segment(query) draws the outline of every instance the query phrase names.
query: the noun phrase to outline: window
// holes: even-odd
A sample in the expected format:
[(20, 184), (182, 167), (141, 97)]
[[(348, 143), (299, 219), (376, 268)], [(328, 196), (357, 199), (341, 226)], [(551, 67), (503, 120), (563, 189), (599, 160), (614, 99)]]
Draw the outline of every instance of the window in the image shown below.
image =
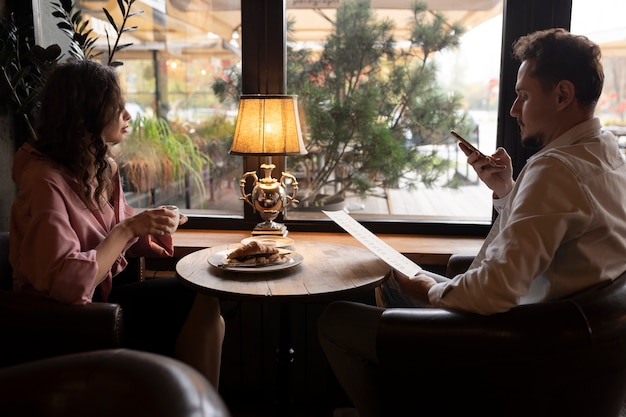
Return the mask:
[[(531, 8), (522, 0), (507, 0), (507, 11), (517, 18), (502, 16), (503, 0), (447, 1), (441, 4), (460, 6), (441, 11), (446, 29), (457, 23), (464, 31), (457, 48), (446, 48), (427, 57), (437, 70), (422, 94), (413, 98), (421, 101), (412, 113), (402, 112), (402, 102), (388, 99), (397, 92), (386, 77), (402, 68), (414, 68), (420, 60), (407, 61), (399, 52), (409, 52), (408, 29), (412, 18), (411, 1), (371, 0), (372, 22), (392, 21), (395, 56), (385, 55), (359, 75), (357, 87), (371, 82), (386, 93), (370, 96), (372, 106), (352, 95), (349, 102), (362, 104), (357, 110), (374, 114), (367, 126), (359, 122), (361, 138), (345, 140), (341, 149), (351, 157), (334, 164), (323, 181), (314, 182), (332, 157), (323, 117), (328, 117), (335, 97), (340, 101), (347, 91), (328, 89), (320, 77), (335, 77), (339, 61), (320, 60), (333, 28), (329, 21), (337, 21), (340, 1), (288, 0), (284, 14), (288, 22), (286, 92), (298, 95), (307, 130), (310, 155), (304, 158), (287, 158), (284, 169), (295, 174), (300, 184), (299, 200), (315, 194), (344, 196), (340, 204), (361, 220), (372, 224), (372, 230), (435, 233), (485, 233), (492, 217), (490, 191), (479, 182), (448, 133), (449, 128), (459, 129), (486, 153), (494, 152), (496, 146), (505, 146), (519, 167), (526, 158), (514, 140), (518, 128), (508, 115), (512, 92), (499, 94), (502, 82), (505, 89), (513, 86), (517, 67), (500, 55), (502, 39), (507, 46), (516, 37), (539, 27), (569, 25), (569, 10), (563, 2), (545, 1)], [(127, 33), (134, 46), (118, 54), (124, 65), (120, 70), (131, 111), (137, 115), (167, 118), (174, 136), (193, 142), (212, 162), (166, 186), (155, 181), (142, 193), (128, 180), (129, 200), (138, 206), (176, 202), (194, 216), (191, 223), (203, 227), (224, 227), (224, 218), (236, 220), (225, 227), (249, 227), (235, 222), (243, 216), (248, 224), (260, 220), (240, 199), (239, 179), (244, 171), (258, 169), (258, 158), (245, 158), (228, 155), (237, 109), (236, 98), (248, 82), (263, 88), (282, 81), (280, 76), (265, 74), (263, 65), (280, 65), (282, 47), (276, 42), (264, 47), (261, 38), (279, 39), (280, 24), (263, 26), (257, 17), (269, 14), (258, 7), (277, 7), (243, 0), (255, 19), (243, 17), (239, 0), (226, 0), (211, 2), (171, 0), (138, 1), (135, 7), (144, 11), (137, 31)], [(602, 120), (618, 129), (622, 122), (620, 59), (611, 54), (622, 54), (615, 44), (620, 35), (579, 27), (607, 48), (606, 110), (613, 109)], [(327, 200), (317, 205), (311, 197), (309, 206), (289, 207), (285, 221), (298, 226), (323, 218), (318, 207), (333, 208)], [(572, 26), (574, 31), (589, 5), (595, 10), (623, 10), (620, 0), (601, 0), (606, 8), (588, 0), (573, 0)], [(102, 27), (106, 26), (100, 2), (82, 0), (77, 3)], [(251, 54), (243, 48), (247, 32), (257, 47)], [(407, 168), (406, 154), (412, 155), (410, 169), (392, 169), (394, 162)], [(335, 45), (335, 59), (348, 50), (345, 45)], [(435, 15), (428, 10), (419, 15), (429, 24)], [(221, 98), (213, 93), (217, 84), (225, 90)], [(378, 139), (365, 144), (368, 132), (376, 134)], [(310, 113), (311, 103), (317, 103), (322, 112)], [(606, 12), (601, 19), (585, 19), (589, 22), (607, 22)], [(340, 113), (329, 119), (337, 129)], [(521, 13), (528, 14), (528, 19), (519, 18)], [(608, 17), (624, 15), (616, 11)], [(375, 88), (362, 93), (375, 94)], [(384, 130), (394, 124), (395, 131)], [(106, 5), (115, 8), (115, 1)]]
[[(491, 201), (489, 191), (477, 179), (447, 131), (451, 128), (460, 129), (488, 153), (495, 149), (496, 100), (501, 28), (501, 1), (495, 0), (477, 10), (445, 11), (446, 25), (458, 24), (468, 33), (460, 38), (461, 47), (431, 54), (432, 62), (444, 69), (437, 72), (438, 92), (432, 99), (449, 107), (448, 98), (456, 100), (456, 104), (435, 116), (458, 119), (459, 125), (442, 123), (443, 130), (428, 132), (430, 137), (424, 137), (423, 120), (402, 121), (402, 148), (395, 151), (414, 154), (415, 166), (424, 166), (423, 170), (407, 168), (407, 161), (398, 161), (405, 166), (388, 173), (364, 169), (377, 162), (383, 167), (388, 166), (385, 149), (374, 146), (359, 150), (361, 154), (374, 156), (333, 160), (321, 154), (319, 147), (312, 145), (306, 158), (288, 158), (287, 167), (300, 181), (299, 203), (288, 209), (287, 219), (306, 219), (318, 217), (319, 208), (345, 208), (352, 212), (366, 215), (487, 222), (491, 219)], [(215, 148), (210, 155), (212, 161), (205, 173), (205, 189), (190, 196), (188, 183), (173, 189), (186, 191), (172, 197), (160, 187), (152, 187), (152, 204), (159, 204), (170, 198), (177, 198), (182, 206), (188, 205), (198, 213), (242, 213), (238, 180), (243, 170), (235, 157), (227, 155), (231, 124), (236, 114), (237, 76), (242, 71), (237, 52), (244, 32), (235, 18), (226, 34), (212, 36), (220, 47), (215, 50), (193, 44), (199, 38), (186, 34), (186, 41), (171, 45), (168, 38), (165, 45), (150, 53), (123, 56), (125, 64), (120, 70), (125, 83), (129, 105), (136, 109), (136, 115), (157, 115), (167, 118), (172, 128), (192, 136), (206, 148), (207, 139)], [(320, 52), (334, 30), (329, 21), (337, 18), (338, 2), (329, 2), (327, 10), (316, 8), (316, 3), (288, 2), (287, 14), (289, 35), (289, 65), (307, 50), (311, 63)], [(374, 2), (371, 12), (376, 15), (374, 20), (393, 19), (392, 33), (396, 41), (394, 48), (399, 49), (407, 40), (406, 22), (412, 17), (410, 2), (400, 8), (388, 8), (385, 2)], [(487, 40), (493, 53), (481, 63), (480, 78), (463, 79), (455, 74), (468, 72), (470, 48), (484, 48)], [(222, 117), (224, 136), (220, 143), (207, 137), (206, 123), (215, 123), (216, 116)], [(225, 103), (213, 95), (212, 86), (217, 78), (235, 91)], [(315, 194), (340, 196), (339, 206), (327, 201), (317, 202), (308, 196)], [(297, 95), (309, 88), (288, 77), (287, 90)], [(222, 10), (211, 10), (215, 20), (227, 9), (231, 19), (238, 4), (222, 4)], [(321, 160), (336, 167), (322, 180), (313, 181), (323, 165)], [(361, 183), (361, 190), (350, 189), (349, 183), (357, 183), (368, 175), (372, 176), (371, 184)], [(392, 118), (409, 117), (400, 110), (387, 116), (390, 123), (399, 123)], [(382, 63), (387, 69), (400, 64), (399, 59)], [(362, 166), (361, 172), (350, 172), (352, 162)], [(180, 11), (176, 3), (166, 3), (167, 8)], [(431, 109), (435, 104), (424, 103), (422, 111)], [(488, 33), (481, 38), (473, 34), (479, 31)], [(432, 12), (424, 11), (423, 16), (432, 19)], [(403, 62), (412, 66), (417, 58)], [(490, 26), (490, 31), (481, 30), (482, 25)], [(385, 175), (396, 177), (386, 182)], [(143, 41), (136, 39), (139, 50)], [(304, 118), (310, 117), (303, 107)]]
[(626, 122), (625, 118), (626, 104), (626, 27), (623, 17), (626, 13), (626, 3), (616, 0), (602, 0), (598, 2), (592, 2), (588, 0), (573, 0), (571, 31), (575, 33), (585, 35), (600, 45), (602, 49), (605, 78), (603, 93), (596, 109), (596, 114), (600, 119), (605, 127), (613, 132), (622, 148), (626, 148)]
[[(240, 68), (241, 56), (240, 44), (241, 16), (239, 0), (223, 1), (213, 4), (175, 0), (153, 0), (134, 3), (133, 10), (144, 12), (133, 18), (127, 26), (136, 25), (138, 29), (124, 34), (124, 42), (133, 42), (133, 47), (118, 53), (117, 58), (125, 64), (118, 69), (126, 92), (127, 106), (135, 122), (135, 128), (118, 151), (129, 203), (137, 207), (175, 204), (197, 214), (240, 216), (244, 213), (239, 196), (239, 181), (242, 171), (241, 157), (228, 156), (237, 110), (237, 103), (231, 100), (221, 101), (212, 88), (216, 80), (226, 78), (230, 70)], [(92, 16), (93, 26), (100, 36), (102, 48), (106, 48), (106, 31), (111, 32), (100, 3), (84, 0), (79, 5)], [(121, 20), (116, 2), (109, 2), (105, 6), (112, 15)], [(154, 120), (167, 120), (166, 127)], [(157, 131), (160, 137), (155, 141), (146, 140), (154, 138)], [(149, 151), (145, 147), (157, 148)]]
[[(309, 156), (288, 161), (303, 188), (300, 200), (303, 209), (291, 210), (290, 217), (305, 218), (310, 211), (320, 207), (344, 207), (352, 213), (368, 216), (390, 216), (426, 220), (489, 221), (492, 215), (491, 192), (477, 178), (449, 131), (455, 129), (489, 154), (495, 150), (500, 53), (502, 1), (496, 0), (476, 6), (476, 2), (428, 2), (434, 9), (441, 3), (445, 9), (434, 11), (423, 8), (414, 13), (410, 1), (390, 3), (382, 1), (342, 3), (329, 1), (323, 7), (314, 9), (315, 1), (287, 2), (287, 16), (290, 23), (288, 58), (288, 88), (304, 101), (309, 148)], [(473, 58), (482, 54), (480, 61)]]

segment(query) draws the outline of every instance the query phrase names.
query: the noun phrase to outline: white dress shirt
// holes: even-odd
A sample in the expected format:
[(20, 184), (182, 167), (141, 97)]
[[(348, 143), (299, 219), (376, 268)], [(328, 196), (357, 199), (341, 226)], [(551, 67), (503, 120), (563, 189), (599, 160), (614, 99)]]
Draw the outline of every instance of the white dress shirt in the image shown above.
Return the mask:
[(572, 128), (531, 157), (521, 172), (511, 192), (504, 198), (494, 200), (494, 205), (499, 214), (479, 253), (468, 271), (455, 277), (448, 282), (437, 284), (429, 290), (429, 300), (433, 306), (486, 314), (502, 312), (518, 305), (562, 298), (606, 280), (613, 280), (626, 270), (626, 165), (615, 138), (611, 133), (602, 131), (600, 121), (594, 118)]

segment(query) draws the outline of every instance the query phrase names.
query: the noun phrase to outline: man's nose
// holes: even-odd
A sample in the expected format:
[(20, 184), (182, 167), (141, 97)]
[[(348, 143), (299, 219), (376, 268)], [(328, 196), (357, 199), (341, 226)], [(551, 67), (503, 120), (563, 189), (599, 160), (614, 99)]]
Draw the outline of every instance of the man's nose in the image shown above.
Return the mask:
[(517, 99), (516, 99), (510, 109), (510, 112), (509, 112), (512, 117), (516, 117), (517, 112), (516, 108), (518, 101)]

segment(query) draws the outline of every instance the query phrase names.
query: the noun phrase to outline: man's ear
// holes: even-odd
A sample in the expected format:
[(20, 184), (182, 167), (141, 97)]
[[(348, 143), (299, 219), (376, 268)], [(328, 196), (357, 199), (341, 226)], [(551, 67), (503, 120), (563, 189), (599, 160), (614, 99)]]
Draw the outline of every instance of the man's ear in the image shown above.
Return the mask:
[(557, 97), (557, 104), (560, 109), (564, 108), (570, 105), (575, 99), (575, 87), (571, 81), (566, 80), (562, 80), (556, 85)]

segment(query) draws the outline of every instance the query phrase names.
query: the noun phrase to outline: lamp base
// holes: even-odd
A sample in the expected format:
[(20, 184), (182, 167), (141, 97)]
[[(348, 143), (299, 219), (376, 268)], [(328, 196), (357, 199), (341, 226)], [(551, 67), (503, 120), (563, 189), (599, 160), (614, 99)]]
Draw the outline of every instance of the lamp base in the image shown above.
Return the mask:
[(275, 222), (263, 222), (258, 224), (254, 229), (251, 234), (254, 236), (261, 235), (276, 235), (285, 237), (289, 233), (285, 225), (280, 223)]

